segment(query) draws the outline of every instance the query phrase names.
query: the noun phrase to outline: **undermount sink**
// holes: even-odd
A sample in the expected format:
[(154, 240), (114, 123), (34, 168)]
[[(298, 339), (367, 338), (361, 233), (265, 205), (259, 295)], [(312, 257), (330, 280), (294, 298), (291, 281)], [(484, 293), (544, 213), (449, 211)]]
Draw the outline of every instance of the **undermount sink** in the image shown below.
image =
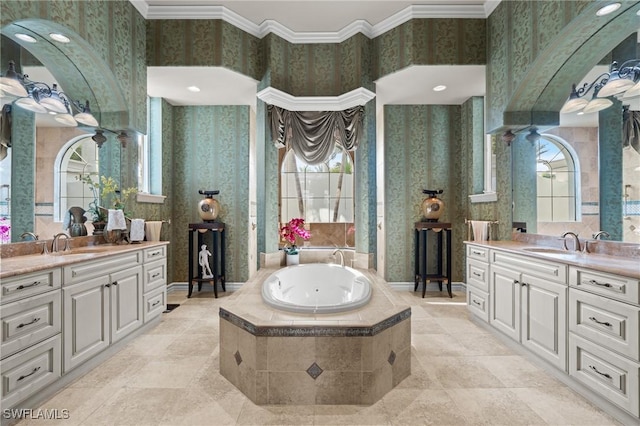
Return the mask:
[(575, 253), (565, 250), (556, 248), (546, 247), (524, 247), (526, 248), (522, 248), (522, 250), (534, 253), (549, 254), (566, 255), (570, 255)]

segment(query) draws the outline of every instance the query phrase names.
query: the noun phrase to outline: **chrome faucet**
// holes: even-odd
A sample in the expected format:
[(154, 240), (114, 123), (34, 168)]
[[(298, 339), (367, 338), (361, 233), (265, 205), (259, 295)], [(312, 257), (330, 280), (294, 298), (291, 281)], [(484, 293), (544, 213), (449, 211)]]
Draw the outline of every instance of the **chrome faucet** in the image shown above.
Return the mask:
[(340, 255), (340, 263), (343, 268), (345, 265), (344, 257), (344, 253), (343, 250), (339, 249), (336, 249), (332, 254), (333, 257), (334, 255), (335, 257), (336, 253)]
[(59, 250), (59, 242), (60, 238), (64, 237), (65, 244), (63, 250), (64, 251), (68, 251), (70, 250), (69, 245), (69, 235), (63, 232), (62, 232), (55, 235), (54, 234), (52, 245), (52, 252), (58, 252)]
[(589, 240), (585, 241), (583, 249), (584, 254), (585, 253), (590, 253), (589, 247), (589, 243), (596, 243), (602, 236), (606, 237), (610, 237), (609, 233), (605, 231), (597, 231), (599, 232), (593, 234), (592, 236), (592, 240)]
[(602, 236), (606, 237), (604, 238), (609, 238), (610, 236), (611, 235), (607, 232), (605, 231), (599, 231), (591, 236), (595, 240), (601, 239)]
[(25, 232), (20, 235), (20, 239), (23, 240), (28, 236), (32, 238), (32, 240), (36, 241), (40, 238), (35, 233), (31, 232)]
[(577, 234), (572, 232), (566, 232), (562, 234), (561, 238), (563, 241), (563, 248), (568, 251), (566, 236), (571, 236), (574, 240), (574, 248), (573, 250), (577, 252), (581, 250), (580, 242), (579, 238)]

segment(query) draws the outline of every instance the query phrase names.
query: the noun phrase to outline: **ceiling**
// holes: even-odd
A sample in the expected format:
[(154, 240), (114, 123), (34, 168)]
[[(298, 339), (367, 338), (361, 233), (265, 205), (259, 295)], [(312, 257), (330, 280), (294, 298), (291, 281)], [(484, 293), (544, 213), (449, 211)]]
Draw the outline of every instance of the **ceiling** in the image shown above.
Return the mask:
[[(487, 16), (499, 2), (495, 0), (438, 0), (334, 1), (246, 1), (240, 0), (222, 1), (200, 0), (130, 0), (145, 17), (176, 16), (206, 16), (224, 18), (239, 26), (262, 31), (267, 23), (272, 30), (288, 35), (292, 38), (314, 36), (320, 40), (332, 36), (350, 26), (359, 24), (363, 31), (370, 27), (373, 34), (389, 29), (417, 14), (421, 16), (445, 16), (452, 17)], [(414, 66), (376, 80), (376, 94), (378, 102), (402, 104), (461, 104), (471, 96), (483, 96), (485, 92), (485, 66)], [(150, 96), (162, 97), (174, 105), (255, 104), (256, 81), (235, 72), (219, 68), (193, 67), (149, 67), (148, 72), (148, 92)], [(447, 89), (441, 92), (435, 92), (431, 89), (437, 85), (446, 85)], [(201, 90), (198, 94), (187, 90), (187, 86), (198, 86)]]

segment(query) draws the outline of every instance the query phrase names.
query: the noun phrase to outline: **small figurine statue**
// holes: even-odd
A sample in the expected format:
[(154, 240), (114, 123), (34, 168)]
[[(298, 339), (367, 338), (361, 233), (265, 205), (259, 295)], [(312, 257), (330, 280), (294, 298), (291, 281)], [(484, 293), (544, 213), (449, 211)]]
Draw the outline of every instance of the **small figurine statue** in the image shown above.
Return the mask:
[(207, 249), (207, 245), (202, 243), (201, 248), (199, 254), (199, 264), (202, 268), (202, 278), (213, 278), (213, 275), (209, 265), (209, 258), (211, 254)]

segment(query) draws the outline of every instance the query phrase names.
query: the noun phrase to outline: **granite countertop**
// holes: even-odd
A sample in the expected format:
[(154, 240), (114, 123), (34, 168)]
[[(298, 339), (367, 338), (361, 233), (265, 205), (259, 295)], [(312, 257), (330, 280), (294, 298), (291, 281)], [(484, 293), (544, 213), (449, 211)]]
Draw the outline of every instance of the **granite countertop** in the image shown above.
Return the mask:
[(76, 263), (129, 252), (164, 245), (168, 245), (169, 241), (154, 241), (152, 242), (145, 242), (119, 245), (105, 244), (77, 247), (72, 248), (70, 252), (62, 252), (50, 254), (31, 254), (18, 256), (6, 257), (0, 259), (0, 279), (4, 279), (10, 277), (46, 269), (65, 266)]
[(638, 279), (640, 279), (640, 253), (627, 257), (593, 253), (587, 253), (571, 251), (561, 252), (534, 252), (525, 250), (525, 248), (539, 247), (547, 247), (526, 242), (514, 241), (465, 241), (465, 244), (471, 244), (491, 248), (499, 249), (521, 255), (526, 255), (533, 258), (560, 262), (566, 264)]

